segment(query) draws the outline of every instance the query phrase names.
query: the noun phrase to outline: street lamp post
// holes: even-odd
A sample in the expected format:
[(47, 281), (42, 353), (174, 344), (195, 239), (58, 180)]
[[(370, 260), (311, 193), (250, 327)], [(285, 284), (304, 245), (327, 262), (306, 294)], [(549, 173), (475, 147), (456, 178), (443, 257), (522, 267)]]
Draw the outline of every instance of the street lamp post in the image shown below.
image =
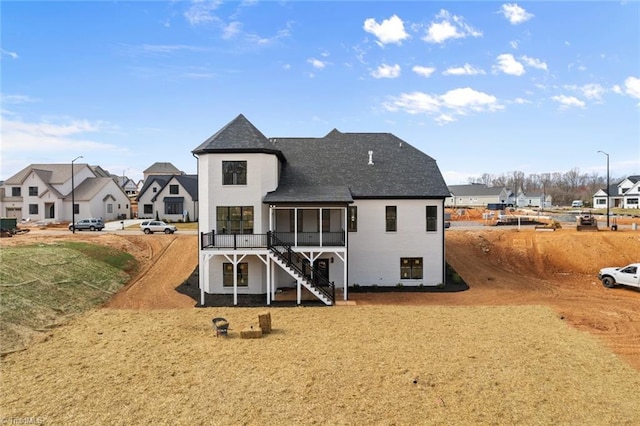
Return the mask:
[(75, 235), (75, 195), (74, 174), (74, 162), (79, 159), (84, 157), (80, 156), (79, 156), (72, 160), (71, 165), (71, 181), (72, 187), (71, 191), (72, 199), (72, 231)]
[(607, 216), (607, 228), (611, 227), (610, 226), (610, 198), (609, 189), (610, 185), (609, 176), (609, 154), (603, 151), (598, 150), (597, 153), (601, 153), (605, 155), (607, 159), (607, 184), (606, 191), (607, 200), (606, 198)]

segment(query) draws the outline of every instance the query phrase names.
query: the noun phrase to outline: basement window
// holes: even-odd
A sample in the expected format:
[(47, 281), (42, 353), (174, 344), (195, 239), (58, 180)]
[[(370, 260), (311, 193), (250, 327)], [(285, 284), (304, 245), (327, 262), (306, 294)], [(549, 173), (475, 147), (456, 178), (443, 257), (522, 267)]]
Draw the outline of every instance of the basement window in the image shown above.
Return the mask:
[[(237, 285), (240, 287), (248, 287), (248, 263), (237, 263)], [(234, 283), (234, 268), (232, 263), (223, 263), (223, 287), (233, 287)]]
[(401, 279), (423, 279), (423, 257), (418, 257), (416, 258), (401, 258), (401, 263), (400, 267), (401, 275)]

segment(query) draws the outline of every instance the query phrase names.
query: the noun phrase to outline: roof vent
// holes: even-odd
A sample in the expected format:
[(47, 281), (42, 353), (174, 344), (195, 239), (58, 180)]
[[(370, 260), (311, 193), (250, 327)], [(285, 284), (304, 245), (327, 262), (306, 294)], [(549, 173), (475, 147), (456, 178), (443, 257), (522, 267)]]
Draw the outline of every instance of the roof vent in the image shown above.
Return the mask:
[(374, 165), (373, 158), (373, 151), (368, 151), (369, 158), (368, 163), (368, 165)]

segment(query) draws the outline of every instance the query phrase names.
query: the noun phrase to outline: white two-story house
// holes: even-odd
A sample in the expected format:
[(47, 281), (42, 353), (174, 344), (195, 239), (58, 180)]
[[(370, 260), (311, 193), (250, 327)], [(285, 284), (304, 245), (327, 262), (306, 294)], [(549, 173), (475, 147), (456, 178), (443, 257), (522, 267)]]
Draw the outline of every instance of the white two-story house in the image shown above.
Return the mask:
[(343, 133), (335, 129), (322, 138), (266, 138), (244, 115), (240, 115), (192, 151), (198, 160), (199, 222), (200, 231), (199, 264), (200, 305), (216, 295), (233, 295), (234, 304), (238, 304), (238, 294), (264, 295), (269, 305), (280, 287), (295, 287), (299, 304), (302, 288), (306, 289), (327, 305), (335, 304), (336, 288), (347, 299), (349, 286), (436, 286), (445, 282), (444, 223), (444, 201), (450, 194), (435, 160), (391, 133)]
[(26, 167), (5, 181), (0, 187), (0, 211), (3, 216), (32, 221), (51, 222), (71, 221), (73, 217), (77, 219), (95, 217), (108, 221), (130, 216), (130, 200), (127, 195), (110, 174), (100, 167), (86, 164), (33, 164)]

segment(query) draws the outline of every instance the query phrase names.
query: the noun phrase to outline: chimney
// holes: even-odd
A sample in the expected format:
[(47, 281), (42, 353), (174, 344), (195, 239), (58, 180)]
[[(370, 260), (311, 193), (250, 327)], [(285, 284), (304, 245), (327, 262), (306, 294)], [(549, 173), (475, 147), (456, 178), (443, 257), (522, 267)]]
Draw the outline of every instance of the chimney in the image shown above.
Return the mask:
[(368, 165), (374, 165), (373, 158), (373, 151), (368, 151), (369, 158), (368, 163)]

